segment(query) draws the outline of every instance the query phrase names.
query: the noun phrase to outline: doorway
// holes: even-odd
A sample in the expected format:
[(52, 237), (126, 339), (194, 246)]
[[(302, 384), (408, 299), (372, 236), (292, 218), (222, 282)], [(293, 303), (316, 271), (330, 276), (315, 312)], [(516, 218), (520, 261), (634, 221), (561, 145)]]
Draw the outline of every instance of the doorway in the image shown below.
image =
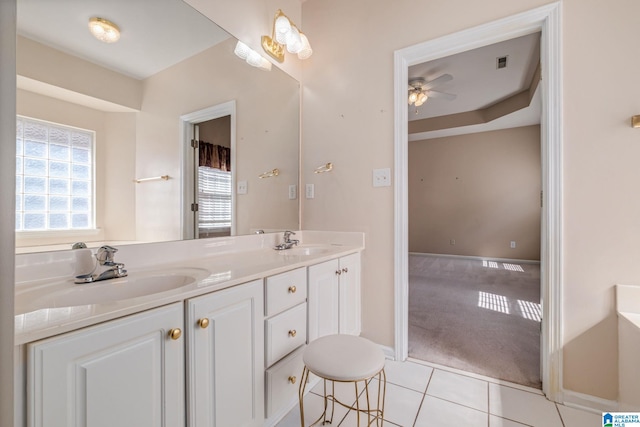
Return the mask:
[(540, 31), (541, 35), (542, 81), (542, 97), (543, 101), (541, 125), (542, 155), (542, 213), (541, 260), (544, 268), (541, 274), (542, 293), (541, 298), (543, 319), (541, 331), (541, 374), (543, 391), (551, 400), (560, 400), (562, 391), (561, 322), (561, 214), (562, 210), (561, 183), (562, 106), (560, 36), (560, 3), (553, 3), (539, 8), (474, 28), (403, 49), (395, 52), (395, 222), (395, 247), (394, 254), (395, 276), (395, 354), (396, 360), (405, 360), (408, 355), (408, 169), (408, 121), (406, 104), (408, 73), (409, 66)]
[(182, 227), (183, 239), (188, 239), (236, 235), (235, 218), (236, 206), (235, 193), (236, 137), (235, 133), (236, 123), (236, 111), (235, 100), (181, 116), (182, 156)]
[(526, 35), (409, 67), (409, 83), (421, 83), (429, 99), (422, 105), (409, 105), (408, 182), (409, 268), (409, 357), (535, 388), (540, 388), (540, 202), (541, 180), (540, 123), (540, 32)]

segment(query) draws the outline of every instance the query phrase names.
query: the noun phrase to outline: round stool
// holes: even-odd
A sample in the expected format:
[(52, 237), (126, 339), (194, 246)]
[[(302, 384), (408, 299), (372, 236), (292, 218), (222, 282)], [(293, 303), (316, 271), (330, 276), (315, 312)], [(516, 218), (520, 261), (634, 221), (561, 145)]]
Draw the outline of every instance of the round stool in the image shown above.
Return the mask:
[[(385, 358), (382, 350), (376, 345), (365, 338), (349, 335), (328, 335), (311, 342), (304, 351), (303, 356), (304, 367), (299, 390), (299, 398), (301, 421), (301, 426), (305, 427), (303, 400), (305, 388), (310, 372), (323, 379), (324, 385), (324, 411), (320, 416), (311, 426), (317, 425), (321, 420), (323, 425), (332, 423), (335, 403), (339, 404), (350, 410), (355, 410), (357, 415), (357, 426), (360, 426), (360, 417), (361, 413), (367, 414), (367, 427), (375, 420), (377, 425), (383, 425), (384, 400), (386, 391), (386, 376), (384, 370)], [(334, 388), (335, 382), (349, 382), (354, 383), (355, 391), (355, 406), (348, 405), (338, 400), (334, 395)], [(378, 393), (376, 401), (376, 407), (372, 409), (369, 394), (369, 380), (375, 377), (378, 379)], [(366, 397), (366, 408), (360, 408), (360, 392), (364, 389)], [(331, 413), (329, 417), (327, 412), (329, 400), (331, 404)], [(331, 391), (327, 394), (327, 382), (331, 382)]]

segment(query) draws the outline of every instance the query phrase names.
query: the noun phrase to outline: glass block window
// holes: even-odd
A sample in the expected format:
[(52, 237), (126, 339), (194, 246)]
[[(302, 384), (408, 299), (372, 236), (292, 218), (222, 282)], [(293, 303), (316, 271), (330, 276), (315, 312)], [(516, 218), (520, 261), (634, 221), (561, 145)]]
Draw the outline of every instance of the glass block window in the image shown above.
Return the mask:
[(86, 230), (94, 228), (93, 178), (94, 174), (93, 156), (95, 132), (18, 116), (17, 118), (16, 147), (16, 231)]
[(200, 234), (231, 229), (231, 185), (232, 181), (230, 172), (204, 166), (198, 166), (198, 226)]

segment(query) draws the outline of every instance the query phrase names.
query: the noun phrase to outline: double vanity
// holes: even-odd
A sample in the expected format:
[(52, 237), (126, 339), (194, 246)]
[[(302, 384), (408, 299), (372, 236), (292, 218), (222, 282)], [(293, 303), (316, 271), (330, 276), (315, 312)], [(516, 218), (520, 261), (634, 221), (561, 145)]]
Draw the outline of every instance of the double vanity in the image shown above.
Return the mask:
[(274, 425), (296, 404), (304, 345), (323, 335), (334, 333), (360, 334), (360, 254), (364, 247), (364, 234), (302, 231), (295, 235), (301, 242), (281, 251), (272, 249), (282, 242), (282, 234), (268, 234), (118, 247), (117, 261), (126, 265), (128, 276), (79, 285), (72, 283), (87, 249), (16, 256), (16, 425), (28, 427), (74, 425), (111, 426), (253, 426)]

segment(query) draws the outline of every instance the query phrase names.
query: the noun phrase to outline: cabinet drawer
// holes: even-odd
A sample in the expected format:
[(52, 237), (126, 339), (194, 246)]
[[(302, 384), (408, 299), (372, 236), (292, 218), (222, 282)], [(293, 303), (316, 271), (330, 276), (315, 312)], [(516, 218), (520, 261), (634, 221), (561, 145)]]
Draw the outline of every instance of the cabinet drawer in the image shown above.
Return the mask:
[(265, 312), (266, 316), (272, 316), (298, 304), (305, 301), (307, 296), (307, 282), (306, 269), (304, 267), (266, 278), (266, 285)]
[(306, 303), (303, 303), (278, 315), (266, 320), (265, 334), (266, 350), (266, 366), (268, 367), (301, 345), (306, 343), (306, 334), (307, 330), (306, 319)]
[(303, 362), (302, 358), (304, 346), (270, 368), (266, 370), (266, 419), (275, 414), (285, 406), (290, 404), (294, 399), (298, 401), (299, 382), (301, 378), (303, 369)]

